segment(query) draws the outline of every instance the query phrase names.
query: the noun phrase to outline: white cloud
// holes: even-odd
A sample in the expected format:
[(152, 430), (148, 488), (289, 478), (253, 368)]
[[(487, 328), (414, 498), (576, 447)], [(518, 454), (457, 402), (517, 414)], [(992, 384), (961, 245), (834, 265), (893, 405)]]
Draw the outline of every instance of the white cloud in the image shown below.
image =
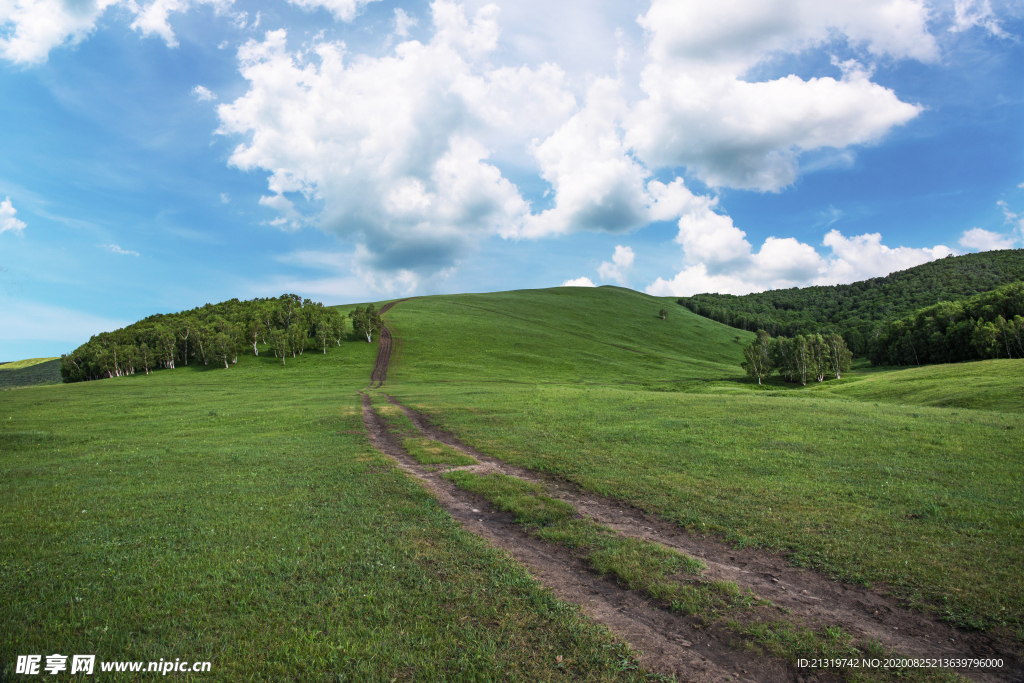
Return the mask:
[(848, 283), (885, 275), (957, 253), (943, 245), (927, 248), (887, 247), (878, 233), (847, 237), (834, 228), (825, 235), (821, 245), (830, 248), (830, 254), (825, 258), (812, 246), (792, 238), (768, 237), (756, 253), (743, 231), (734, 225), (731, 217), (713, 212), (713, 202), (702, 206), (696, 206), (679, 219), (679, 232), (675, 240), (683, 246), (685, 266), (672, 279), (659, 278), (645, 289), (648, 293), (661, 296), (687, 296), (704, 292), (742, 294), (786, 287)]
[[(716, 212), (717, 198), (694, 195), (678, 177), (667, 184), (653, 179), (659, 170), (683, 167), (711, 186), (777, 191), (797, 180), (802, 155), (811, 151), (808, 168), (850, 166), (856, 154), (850, 147), (875, 143), (922, 111), (872, 80), (871, 69), (854, 60), (833, 60), (834, 72), (804, 79), (793, 75), (764, 81), (746, 80), (751, 69), (776, 54), (835, 47), (868, 59), (935, 61), (939, 50), (927, 27), (932, 15), (922, 0), (867, 0), (858, 4), (827, 0), (728, 0), (722, 3), (684, 3), (656, 0), (639, 20), (649, 39), (639, 101), (624, 69), (626, 51), (616, 52), (617, 78), (590, 76), (578, 101), (570, 78), (557, 64), (497, 65), (506, 53), (496, 5), (484, 5), (472, 15), (450, 0), (438, 0), (431, 5), (432, 35), (427, 41), (405, 40), (383, 57), (349, 54), (344, 44), (316, 39), (302, 50), (289, 49), (285, 31), (273, 31), (239, 49), (240, 68), (250, 87), (245, 95), (218, 108), (221, 134), (243, 136), (229, 163), (240, 169), (266, 171), (270, 193), (259, 201), (279, 215), (270, 224), (293, 229), (313, 224), (363, 249), (365, 273), (410, 272), (421, 278), (453, 267), (487, 235), (519, 240), (584, 230), (624, 233), (654, 221), (680, 219), (680, 238), (695, 278), (737, 278), (745, 287), (786, 286), (861, 268), (837, 256), (823, 266), (815, 248), (787, 237), (767, 239), (756, 253), (729, 217)], [(551, 206), (536, 213), (501, 169), (527, 170), (530, 163), (551, 186)], [(361, 5), (353, 0), (332, 5), (305, 0), (307, 6), (333, 7), (338, 18), (353, 17)], [(413, 18), (396, 9), (394, 36), (407, 37)], [(621, 31), (615, 34), (616, 48), (629, 46)], [(522, 50), (529, 35), (509, 39)]]
[(402, 8), (395, 8), (394, 13), (395, 29), (394, 34), (404, 38), (410, 36), (409, 29), (418, 25), (418, 19), (409, 15)]
[(177, 47), (179, 43), (168, 21), (170, 14), (188, 12), (195, 4), (206, 4), (213, 5), (215, 10), (219, 14), (226, 12), (232, 4), (234, 0), (156, 0), (145, 6), (140, 6), (133, 0), (126, 0), (128, 8), (136, 15), (130, 27), (137, 30), (144, 36), (156, 35), (162, 38), (168, 47)]
[(319, 8), (323, 8), (332, 13), (336, 21), (350, 22), (354, 19), (360, 8), (368, 4), (378, 0), (289, 0), (290, 3), (308, 10)]
[(110, 5), (116, 4), (117, 0), (6, 0), (0, 4), (0, 56), (15, 63), (34, 64), (45, 62), (51, 49), (64, 44), (77, 44), (92, 32), (98, 19)]
[(567, 287), (597, 287), (589, 278), (584, 276), (579, 278), (564, 281), (560, 286)]
[(994, 250), (1011, 249), (1016, 246), (1017, 240), (1011, 235), (1006, 235), (989, 231), (979, 228), (973, 228), (965, 231), (959, 240), (960, 246), (969, 249), (981, 252)]
[(1002, 210), (1004, 214), (1004, 223), (1013, 226), (1023, 239), (1024, 237), (1024, 217), (1017, 213), (1011, 211), (1007, 202), (1003, 200), (998, 200), (997, 204)]
[(635, 255), (631, 247), (626, 246), (616, 245), (611, 262), (603, 261), (598, 269), (599, 276), (603, 280), (614, 280), (625, 287), (628, 282), (628, 275), (634, 264)]
[(213, 101), (217, 99), (217, 95), (202, 85), (197, 85), (192, 89), (191, 94), (196, 97), (198, 101), (202, 102), (207, 101)]
[(118, 245), (114, 244), (110, 244), (108, 245), (99, 245), (100, 247), (109, 251), (116, 254), (123, 255), (128, 255), (137, 256), (141, 255), (138, 252), (124, 249)]
[(290, 226), (302, 224), (295, 202), (301, 198), (317, 203), (318, 212), (313, 219), (320, 227), (366, 247), (369, 268), (435, 271), (449, 267), (487, 235), (521, 236), (530, 209), (516, 188), (489, 159), (491, 152), (480, 140), (504, 131), (524, 137), (551, 123), (551, 111), (567, 113), (574, 100), (560, 91), (561, 72), (551, 67), (496, 69), (476, 57), (494, 47), (497, 35), (493, 6), (484, 7), (470, 22), (452, 3), (436, 2), (432, 5), (435, 33), (431, 42), (406, 41), (384, 58), (347, 57), (343, 43), (321, 42), (313, 47), (317, 62), (287, 50), (285, 31), (268, 32), (263, 42), (250, 41), (239, 50), (242, 74), (250, 83), (249, 92), (232, 103), (220, 105), (221, 133), (250, 135), (250, 141), (235, 148), (230, 164), (244, 170), (259, 168), (268, 170), (270, 195), (260, 203), (279, 209)]
[(893, 91), (872, 82), (870, 72), (855, 61), (835, 62), (843, 77), (821, 76), (805, 80), (793, 75), (767, 81), (750, 82), (744, 78), (749, 69), (778, 51), (795, 53), (827, 44), (842, 35), (871, 54), (930, 61), (937, 57), (936, 43), (926, 27), (929, 14), (923, 2), (912, 0), (870, 0), (858, 3), (809, 0), (731, 0), (709, 3), (684, 3), (656, 0), (639, 20), (649, 34), (649, 63), (642, 72), (641, 86), (648, 97), (634, 105), (625, 120), (627, 144), (648, 167), (686, 166), (708, 185), (776, 192), (796, 181), (801, 153), (876, 143), (894, 127), (912, 120), (923, 108), (901, 101)]
[(26, 223), (16, 218), (17, 211), (13, 206), (9, 196), (4, 201), (0, 202), (0, 233), (8, 231), (19, 233), (26, 227)]
[(997, 19), (991, 7), (990, 0), (954, 0), (954, 22), (948, 31), (957, 33), (965, 31), (975, 27), (981, 27), (994, 36), (1005, 38), (1009, 37)]
[(221, 203), (226, 204), (230, 203), (231, 199), (229, 194), (227, 193), (221, 193), (220, 195), (220, 199)]

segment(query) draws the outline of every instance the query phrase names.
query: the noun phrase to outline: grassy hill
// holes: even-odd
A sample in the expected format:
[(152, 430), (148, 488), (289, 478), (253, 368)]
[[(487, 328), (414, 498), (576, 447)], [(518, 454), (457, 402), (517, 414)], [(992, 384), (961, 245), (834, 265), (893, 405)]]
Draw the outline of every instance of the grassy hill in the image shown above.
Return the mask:
[[(385, 390), (426, 413), (482, 451), (523, 467), (553, 472), (595, 492), (621, 499), (696, 531), (716, 533), (736, 542), (784, 550), (800, 563), (852, 581), (893, 585), (911, 600), (940, 609), (959, 624), (1024, 624), (1024, 592), (1014, 568), (1024, 563), (1024, 527), (1016, 511), (1024, 480), (1019, 425), (1021, 406), (1018, 377), (1024, 375), (1024, 360), (992, 365), (937, 366), (909, 377), (897, 371), (855, 373), (802, 390), (779, 381), (761, 388), (741, 376), (739, 351), (750, 335), (680, 309), (671, 310), (667, 322), (655, 318), (660, 300), (623, 289), (565, 289), (417, 298), (392, 308), (385, 320), (405, 340)], [(944, 405), (936, 394), (941, 374), (960, 387)], [(937, 504), (942, 512), (923, 515)]]
[(741, 376), (742, 348), (754, 335), (726, 327), (675, 306), (665, 321), (656, 315), (665, 304), (658, 298), (621, 287), (561, 288), (496, 293), (424, 297), (402, 303), (387, 314), (386, 322), (403, 344), (389, 377), (397, 381), (427, 382), (486, 381), (545, 383), (576, 382), (630, 384), (659, 384), (686, 380)]
[(0, 364), (0, 390), (31, 386), (61, 383), (60, 358), (36, 358)]
[(868, 373), (852, 373), (845, 382), (829, 383), (810, 388), (816, 393), (866, 402), (880, 402), (900, 405), (974, 409), (1022, 414), (1024, 410), (1024, 361), (1017, 359), (1002, 359), (964, 363), (936, 365)]
[(243, 355), (230, 370), (193, 362), (174, 370), (0, 393), (0, 586), (0, 680), (14, 679), (15, 656), (29, 652), (96, 653), (98, 660), (152, 661), (179, 658), (214, 662), (204, 681), (279, 680), (393, 681), (397, 680), (456, 681), (645, 681), (629, 649), (570, 605), (560, 602), (504, 554), (459, 527), (425, 491), (371, 447), (363, 429), (358, 390), (366, 386), (377, 346), (352, 340), (324, 355), (309, 351), (284, 366), (270, 354)]
[(1024, 248), (948, 257), (878, 278), (842, 285), (783, 289), (739, 296), (723, 294), (702, 294), (677, 299), (680, 304), (697, 313), (728, 325), (746, 330), (764, 329), (774, 336), (838, 331), (846, 338), (855, 354), (862, 355), (873, 330), (877, 324), (907, 316), (922, 308), (943, 301), (958, 301), (1012, 282), (1024, 280)]
[[(573, 607), (557, 601), (514, 562), (461, 528), (420, 488), (371, 447), (361, 424), (358, 390), (366, 391), (377, 345), (351, 340), (325, 354), (309, 351), (284, 366), (270, 354), (244, 355), (228, 370), (198, 365), (94, 382), (29, 388), (0, 395), (0, 580), (7, 598), (0, 607), (0, 667), (22, 652), (96, 652), (106, 659), (153, 660), (184, 655), (215, 661), (209, 680), (274, 679), (405, 680), (414, 666), (417, 680), (645, 680), (629, 650)], [(621, 499), (699, 533), (786, 552), (792, 562), (859, 583), (882, 583), (960, 625), (1008, 629), (1024, 640), (1024, 523), (1019, 512), (1024, 482), (1017, 386), (1024, 360), (860, 373), (805, 389), (779, 384), (759, 388), (742, 377), (740, 350), (752, 335), (675, 307), (664, 322), (656, 314), (665, 301), (625, 289), (605, 287), (423, 297), (401, 302), (384, 316), (398, 341), (384, 391), (413, 406), (479, 449), (509, 462), (557, 474), (595, 492)], [(943, 381), (957, 399), (942, 404)]]

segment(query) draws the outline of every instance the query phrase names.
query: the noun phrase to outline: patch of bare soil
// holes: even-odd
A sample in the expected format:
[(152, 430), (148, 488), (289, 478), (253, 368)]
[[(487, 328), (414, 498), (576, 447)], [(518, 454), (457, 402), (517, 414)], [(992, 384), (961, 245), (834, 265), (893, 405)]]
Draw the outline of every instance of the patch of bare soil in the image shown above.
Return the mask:
[(907, 657), (930, 658), (1003, 658), (1004, 666), (1000, 669), (957, 669), (958, 673), (979, 681), (1024, 681), (1024, 648), (1015, 640), (986, 632), (968, 632), (954, 627), (935, 616), (905, 607), (882, 586), (870, 588), (835, 581), (816, 572), (791, 566), (784, 555), (757, 549), (736, 549), (717, 539), (689, 533), (676, 525), (643, 512), (627, 504), (590, 493), (570, 482), (512, 466), (479, 452), (429, 422), (425, 416), (388, 397), (391, 403), (401, 408), (423, 434), (478, 460), (481, 465), (467, 468), (481, 473), (493, 471), (544, 484), (549, 495), (571, 504), (581, 513), (625, 535), (657, 542), (703, 560), (707, 565), (706, 575), (709, 579), (730, 581), (787, 610), (806, 626), (838, 626), (861, 642), (876, 640), (887, 650)]
[[(506, 551), (563, 601), (580, 605), (585, 612), (642, 653), (641, 662), (649, 670), (701, 683), (724, 683), (728, 681), (791, 682), (798, 680), (796, 671), (786, 663), (730, 647), (729, 642), (736, 636), (723, 629), (701, 627), (700, 619), (681, 616), (659, 608), (653, 601), (589, 572), (586, 565), (561, 546), (554, 546), (531, 536), (508, 514), (497, 511), (483, 499), (461, 489), (440, 476), (445, 470), (427, 470), (407, 454), (371, 407), (368, 396), (363, 395), (363, 417), (370, 440), (378, 450), (394, 459), (402, 470), (421, 482), (466, 530), (489, 540), (493, 545)], [(835, 679), (824, 674), (810, 679), (826, 683)], [(460, 469), (489, 468), (487, 464)]]

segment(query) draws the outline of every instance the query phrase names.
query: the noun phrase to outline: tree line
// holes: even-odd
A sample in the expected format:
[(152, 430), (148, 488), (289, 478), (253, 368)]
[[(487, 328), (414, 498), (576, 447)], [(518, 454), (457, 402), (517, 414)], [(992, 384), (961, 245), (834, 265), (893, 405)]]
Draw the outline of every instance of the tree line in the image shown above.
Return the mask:
[(1024, 358), (1024, 282), (1017, 282), (960, 301), (940, 303), (920, 309), (912, 315), (890, 322), (879, 330), (869, 349), (869, 357), (874, 365), (916, 365), (1000, 358)]
[(763, 329), (773, 336), (789, 336), (836, 332), (841, 334), (856, 357), (866, 357), (878, 330), (891, 321), (913, 315), (919, 309), (944, 301), (959, 301), (1016, 281), (1024, 280), (1024, 248), (948, 257), (889, 275), (845, 285), (782, 289), (741, 296), (718, 294), (702, 294), (678, 299), (678, 303), (698, 314), (736, 328), (752, 331)]
[(741, 364), (748, 376), (758, 380), (759, 385), (776, 372), (790, 382), (798, 382), (805, 386), (810, 379), (821, 382), (830, 375), (840, 380), (842, 373), (850, 370), (852, 354), (842, 336), (836, 333), (825, 334), (799, 335), (793, 338), (771, 336), (764, 330), (758, 330), (756, 339), (744, 350), (744, 360)]
[[(251, 351), (254, 356), (268, 349), (285, 364), (288, 356), (294, 357), (308, 350), (321, 350), (325, 355), (329, 347), (340, 346), (347, 334), (348, 326), (345, 317), (333, 309), (294, 294), (285, 294), (276, 298), (259, 298), (247, 301), (232, 300), (177, 313), (154, 315), (121, 329), (96, 335), (72, 352), (61, 356), (61, 377), (66, 383), (101, 379), (173, 368), (193, 362), (221, 365), (228, 368), (237, 361), (239, 354)], [(367, 308), (358, 307), (352, 314), (354, 334), (372, 342), (372, 334), (381, 328), (381, 318), (370, 304)]]

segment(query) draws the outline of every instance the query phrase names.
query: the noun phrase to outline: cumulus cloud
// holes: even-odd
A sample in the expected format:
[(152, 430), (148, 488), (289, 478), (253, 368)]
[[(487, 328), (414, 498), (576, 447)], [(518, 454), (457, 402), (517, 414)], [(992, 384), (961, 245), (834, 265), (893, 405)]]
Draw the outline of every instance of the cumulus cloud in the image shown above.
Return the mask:
[(974, 228), (965, 231), (959, 240), (959, 243), (962, 247), (980, 252), (994, 250), (1011, 249), (1016, 246), (1017, 239), (1012, 236), (989, 231), (979, 228)]
[(626, 119), (626, 143), (648, 167), (686, 166), (707, 185), (777, 192), (797, 180), (801, 152), (876, 143), (892, 129), (913, 119), (923, 108), (900, 100), (892, 90), (872, 82), (870, 71), (855, 61), (835, 62), (842, 77), (822, 76), (805, 80), (794, 75), (774, 80), (751, 82), (744, 78), (748, 70), (778, 51), (795, 53), (827, 44), (840, 35), (874, 55), (930, 61), (938, 57), (935, 41), (927, 29), (928, 12), (923, 2), (912, 0), (869, 0), (857, 3), (809, 0), (732, 0), (710, 3), (683, 3), (655, 0), (639, 21), (649, 34), (649, 63), (642, 72), (641, 87), (648, 97), (634, 105)]
[(98, 19), (116, 0), (7, 0), (0, 3), (0, 56), (14, 63), (33, 64), (45, 62), (51, 49), (64, 44), (78, 44), (92, 32)]
[(562, 73), (554, 67), (492, 68), (477, 57), (496, 46), (495, 7), (483, 7), (471, 21), (453, 3), (433, 3), (434, 37), (428, 44), (407, 40), (383, 58), (347, 57), (344, 44), (323, 41), (313, 47), (313, 55), (288, 51), (285, 31), (267, 32), (264, 42), (251, 41), (240, 49), (241, 73), (250, 83), (249, 91), (234, 102), (220, 105), (221, 133), (251, 136), (232, 153), (230, 164), (244, 170), (259, 168), (270, 172), (268, 195), (260, 203), (277, 209), (290, 227), (303, 222), (294, 206), (298, 200), (317, 202), (315, 220), (320, 227), (364, 246), (373, 268), (435, 271), (450, 267), (484, 235), (521, 236), (531, 209), (518, 190), (489, 159), (492, 152), (480, 140), (498, 128), (523, 137), (553, 125), (552, 118), (569, 114), (576, 101), (561, 88)]
[[(452, 267), (486, 236), (529, 239), (584, 230), (625, 233), (654, 221), (680, 220), (680, 240), (694, 277), (715, 278), (730, 288), (784, 286), (861, 268), (835, 255), (824, 267), (814, 247), (790, 238), (769, 238), (756, 253), (730, 218), (717, 210), (717, 197), (694, 195), (679, 177), (667, 183), (654, 179), (658, 171), (683, 167), (710, 186), (780, 191), (798, 178), (802, 154), (813, 152), (812, 167), (850, 164), (855, 146), (877, 143), (895, 127), (911, 121), (922, 109), (873, 81), (868, 61), (877, 58), (935, 61), (939, 51), (927, 25), (931, 15), (923, 0), (867, 0), (858, 4), (828, 0), (728, 0), (722, 3), (683, 3), (655, 0), (639, 21), (649, 38), (639, 100), (623, 77), (588, 77), (580, 97), (557, 64), (501, 66), (499, 9), (486, 4), (472, 15), (450, 0), (437, 0), (431, 4), (431, 37), (425, 42), (406, 40), (382, 57), (350, 54), (343, 43), (318, 40), (302, 49), (289, 49), (286, 31), (273, 31), (239, 49), (240, 72), (249, 83), (248, 93), (219, 107), (220, 133), (242, 137), (229, 162), (238, 169), (266, 171), (269, 193), (259, 201), (278, 215), (268, 223), (290, 230), (313, 224), (363, 249), (365, 272), (407, 272), (423, 278)], [(862, 60), (833, 61), (833, 72), (806, 79), (792, 75), (771, 80), (748, 80), (749, 71), (770, 56), (832, 46), (854, 51)], [(550, 204), (537, 212), (501, 169), (523, 167), (524, 159), (550, 185)], [(414, 19), (396, 9), (394, 37), (407, 38)], [(334, 12), (341, 19), (354, 17), (361, 3), (339, 1)], [(626, 276), (613, 260), (601, 276), (621, 283)], [(310, 0), (305, 6), (336, 6)], [(756, 268), (756, 277), (736, 269)]]
[(191, 93), (199, 102), (212, 101), (217, 100), (217, 95), (202, 85), (197, 85), (192, 89)]
[(100, 247), (109, 251), (116, 254), (123, 255), (130, 255), (138, 257), (140, 255), (139, 252), (124, 249), (116, 244), (111, 244), (107, 245), (100, 245)]
[(9, 196), (4, 201), (0, 202), (0, 233), (11, 231), (20, 234), (26, 226), (26, 223), (16, 218), (17, 211), (13, 206)]
[(584, 276), (579, 278), (564, 281), (561, 286), (566, 287), (597, 287), (589, 278)]
[(603, 280), (613, 280), (624, 286), (628, 284), (628, 275), (634, 264), (635, 255), (631, 247), (626, 246), (616, 245), (611, 262), (603, 261), (598, 268), (599, 277)]
[(825, 235), (821, 245), (830, 248), (830, 255), (823, 256), (812, 246), (792, 238), (768, 237), (756, 252), (743, 231), (734, 225), (731, 217), (714, 212), (714, 204), (695, 207), (680, 219), (676, 241), (683, 247), (685, 267), (670, 279), (659, 278), (645, 289), (648, 293), (660, 296), (686, 296), (706, 292), (741, 294), (788, 287), (848, 283), (888, 274), (956, 253), (944, 245), (925, 248), (892, 247), (882, 244), (882, 236), (878, 233), (847, 237), (834, 228)]

